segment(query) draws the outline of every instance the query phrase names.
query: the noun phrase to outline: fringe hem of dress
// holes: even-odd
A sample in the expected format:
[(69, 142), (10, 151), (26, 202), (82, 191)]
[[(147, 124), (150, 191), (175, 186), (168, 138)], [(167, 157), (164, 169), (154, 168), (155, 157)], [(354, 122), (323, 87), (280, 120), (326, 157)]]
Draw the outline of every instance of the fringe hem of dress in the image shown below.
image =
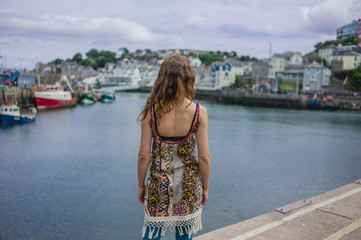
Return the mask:
[(142, 232), (142, 237), (144, 237), (146, 233), (147, 227), (149, 227), (149, 233), (148, 238), (151, 239), (159, 236), (159, 234), (163, 237), (168, 229), (172, 232), (176, 232), (176, 228), (177, 228), (180, 236), (185, 235), (183, 234), (188, 234), (188, 238), (190, 238), (192, 234), (196, 234), (200, 230), (202, 230), (201, 209), (199, 211), (193, 214), (186, 216), (181, 216), (159, 217), (150, 217), (146, 215), (145, 218), (143, 227)]

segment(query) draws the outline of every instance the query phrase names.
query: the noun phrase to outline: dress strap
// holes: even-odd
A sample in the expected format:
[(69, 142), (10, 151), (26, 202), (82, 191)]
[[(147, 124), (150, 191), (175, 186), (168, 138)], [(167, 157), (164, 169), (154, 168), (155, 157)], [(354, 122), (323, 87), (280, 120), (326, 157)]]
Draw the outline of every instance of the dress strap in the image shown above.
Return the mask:
[[(161, 136), (158, 131), (157, 124), (155, 107), (154, 104), (152, 108), (150, 108), (151, 120), (152, 124), (153, 124), (156, 135), (165, 141), (170, 141), (179, 142), (187, 138), (195, 128), (196, 126), (199, 122), (199, 105), (200, 104), (196, 103), (196, 108), (193, 119), (188, 132), (185, 136), (170, 136), (172, 137)], [(197, 122), (194, 124), (195, 120)], [(154, 121), (153, 119), (154, 116)]]
[[(197, 116), (198, 114), (199, 116), (198, 111), (199, 113), (198, 109), (199, 107), (197, 102), (196, 107), (196, 111), (195, 111), (193, 119), (191, 124), (190, 127), (189, 131), (186, 136), (189, 135), (189, 134), (192, 130), (193, 129), (193, 125)], [(198, 120), (197, 121), (198, 123)]]
[(153, 105), (153, 109), (154, 121), (154, 125), (157, 133), (158, 133), (157, 124), (158, 126), (156, 116), (155, 105)]

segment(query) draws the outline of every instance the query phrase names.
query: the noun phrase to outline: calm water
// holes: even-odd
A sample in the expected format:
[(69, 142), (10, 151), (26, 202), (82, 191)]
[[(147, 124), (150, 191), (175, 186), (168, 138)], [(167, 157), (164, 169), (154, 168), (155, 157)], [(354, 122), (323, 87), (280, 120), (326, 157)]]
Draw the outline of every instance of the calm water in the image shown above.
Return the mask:
[[(0, 126), (0, 230), (1, 240), (18, 239), (26, 240), (71, 239), (111, 239), (140, 239), (143, 217), (143, 206), (137, 202), (137, 181), (136, 168), (140, 129), (136, 122), (136, 118), (148, 95), (133, 93), (120, 93), (115, 104), (104, 104), (98, 103), (92, 106), (78, 106), (72, 109), (53, 110), (39, 113), (35, 122), (27, 124), (11, 126)], [(207, 107), (209, 116), (209, 139), (212, 158), (212, 167), (210, 187), (210, 200), (203, 212), (203, 233), (262, 214), (289, 203), (314, 196), (341, 186), (361, 178), (361, 114), (350, 112), (323, 112), (257, 108), (199, 102)], [(173, 239), (173, 235), (168, 235), (165, 239)]]

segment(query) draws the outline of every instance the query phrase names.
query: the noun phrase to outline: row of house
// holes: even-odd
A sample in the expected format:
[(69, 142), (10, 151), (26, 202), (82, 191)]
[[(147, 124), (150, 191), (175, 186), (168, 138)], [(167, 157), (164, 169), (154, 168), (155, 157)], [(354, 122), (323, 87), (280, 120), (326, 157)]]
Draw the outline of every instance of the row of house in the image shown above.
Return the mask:
[(357, 19), (359, 20), (353, 20), (351, 23), (341, 27), (336, 30), (336, 34), (337, 40), (349, 38), (347, 37), (353, 37), (357, 39), (361, 40), (361, 19)]
[[(278, 88), (281, 84), (302, 85), (304, 89), (316, 90), (320, 90), (322, 86), (327, 86), (329, 82), (330, 71), (324, 66), (314, 63), (308, 66), (304, 65), (302, 55), (298, 52), (286, 52), (282, 54), (274, 54), (272, 58), (256, 62), (243, 62), (233, 59), (227, 59), (223, 61), (217, 61), (208, 66), (201, 65), (199, 58), (195, 57), (190, 57), (190, 61), (194, 67), (196, 78), (196, 89), (220, 89), (234, 84), (237, 76), (248, 79), (270, 82), (273, 88)], [(129, 85), (152, 86), (157, 77), (161, 62), (131, 61), (123, 61), (116, 65), (106, 65), (106, 71), (98, 74), (92, 78), (88, 78), (84, 81), (90, 84), (99, 83), (103, 85)]]
[(361, 64), (361, 46), (359, 45), (341, 46), (330, 45), (319, 49), (318, 53), (320, 57), (326, 59), (328, 67), (329, 66), (330, 66), (334, 67), (333, 71), (348, 70), (355, 69), (357, 66)]

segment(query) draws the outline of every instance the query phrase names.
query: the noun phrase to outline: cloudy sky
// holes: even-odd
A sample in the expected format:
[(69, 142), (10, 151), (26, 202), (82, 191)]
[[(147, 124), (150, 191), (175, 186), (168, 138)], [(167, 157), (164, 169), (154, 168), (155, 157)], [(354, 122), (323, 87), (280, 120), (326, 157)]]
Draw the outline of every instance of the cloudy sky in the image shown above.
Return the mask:
[(168, 0), (76, 0), (0, 0), (0, 55), (5, 56), (7, 67), (20, 67), (20, 58), (25, 58), (22, 62), (23, 67), (29, 68), (35, 64), (36, 59), (43, 62), (47, 62), (59, 57), (64, 59), (72, 57), (75, 53), (80, 52), (84, 54), (92, 48), (115, 51), (122, 47), (126, 47), (131, 50), (149, 48), (153, 50), (172, 48), (181, 48), (218, 51), (230, 51), (235, 50), (238, 54), (255, 56), (259, 58), (268, 57), (270, 41), (272, 42), (272, 53), (280, 53), (288, 50), (306, 53), (313, 50), (313, 45), (319, 41), (336, 38), (336, 28), (349, 23), (354, 19), (361, 18), (361, 0), (252, 0), (184, 0), (180, 1)]

